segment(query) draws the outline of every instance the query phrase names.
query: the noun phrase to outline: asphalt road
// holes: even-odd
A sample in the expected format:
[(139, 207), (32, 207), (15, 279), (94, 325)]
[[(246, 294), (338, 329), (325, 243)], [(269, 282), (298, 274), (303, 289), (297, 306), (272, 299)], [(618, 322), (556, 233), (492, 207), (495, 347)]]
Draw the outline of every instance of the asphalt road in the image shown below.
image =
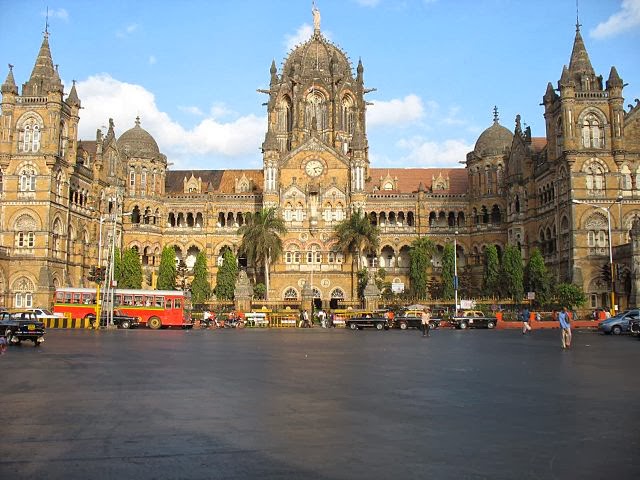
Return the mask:
[(427, 479), (640, 479), (640, 340), (628, 337), (610, 337), (588, 332), (575, 332), (572, 351), (561, 350), (559, 331), (536, 331), (529, 337), (514, 331), (468, 331), (436, 330), (429, 339), (414, 331), (374, 331), (316, 330), (50, 331), (43, 347), (11, 347), (0, 359), (2, 421), (0, 425), (0, 479)]

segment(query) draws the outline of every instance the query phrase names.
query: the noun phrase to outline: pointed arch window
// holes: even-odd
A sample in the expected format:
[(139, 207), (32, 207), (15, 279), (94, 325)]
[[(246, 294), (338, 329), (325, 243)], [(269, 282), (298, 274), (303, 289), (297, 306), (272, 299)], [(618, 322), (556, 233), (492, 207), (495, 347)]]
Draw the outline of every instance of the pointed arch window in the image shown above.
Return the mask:
[(582, 125), (582, 146), (585, 148), (604, 148), (604, 130), (601, 122), (596, 115), (590, 113), (584, 119)]
[(355, 110), (353, 98), (347, 95), (342, 99), (342, 116), (341, 121), (344, 131), (348, 134), (353, 134), (355, 129)]
[(12, 289), (14, 292), (14, 306), (17, 308), (29, 308), (33, 307), (33, 297), (34, 285), (32, 281), (27, 278), (23, 277), (15, 281)]
[(314, 91), (307, 95), (305, 113), (305, 123), (308, 129), (320, 132), (326, 129), (327, 107), (324, 96), (319, 91)]
[(298, 295), (295, 289), (290, 287), (286, 289), (283, 295), (284, 300), (296, 300), (298, 299)]
[(140, 187), (140, 192), (141, 196), (145, 196), (146, 195), (147, 183), (147, 170), (143, 169), (141, 173), (140, 181), (141, 189)]
[(131, 169), (129, 173), (129, 185), (130, 191), (132, 194), (135, 190), (136, 177), (135, 170), (133, 169)]

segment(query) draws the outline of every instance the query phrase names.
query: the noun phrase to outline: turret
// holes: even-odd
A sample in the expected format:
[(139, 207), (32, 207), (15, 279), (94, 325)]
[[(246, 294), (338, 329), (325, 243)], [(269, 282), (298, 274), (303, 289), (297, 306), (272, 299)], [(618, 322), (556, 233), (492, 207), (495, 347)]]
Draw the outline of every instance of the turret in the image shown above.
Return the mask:
[(625, 115), (623, 103), (623, 92), (624, 84), (615, 67), (611, 66), (609, 77), (606, 83), (606, 88), (609, 93), (611, 126), (612, 145), (614, 152), (621, 151), (624, 147), (624, 115)]
[(29, 80), (23, 84), (22, 91), (22, 96), (45, 96), (51, 91), (62, 92), (62, 85), (58, 74), (54, 67), (51, 55), (48, 39), (48, 32), (45, 32), (42, 44)]
[(18, 89), (14, 78), (12, 68), (13, 70), (13, 65), (9, 64), (9, 71), (5, 81), (4, 82), (1, 87), (1, 91), (3, 95), (3, 102), (6, 101), (5, 96), (13, 96), (15, 97), (18, 93)]

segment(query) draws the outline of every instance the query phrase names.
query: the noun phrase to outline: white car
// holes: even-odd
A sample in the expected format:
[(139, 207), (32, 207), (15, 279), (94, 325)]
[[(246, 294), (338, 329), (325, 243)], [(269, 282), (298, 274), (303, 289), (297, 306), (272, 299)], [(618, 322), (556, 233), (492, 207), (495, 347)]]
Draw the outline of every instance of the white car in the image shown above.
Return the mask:
[(63, 315), (60, 313), (54, 313), (49, 310), (42, 308), (32, 308), (30, 309), (25, 309), (32, 312), (33, 312), (39, 320), (46, 319), (52, 319), (63, 318)]

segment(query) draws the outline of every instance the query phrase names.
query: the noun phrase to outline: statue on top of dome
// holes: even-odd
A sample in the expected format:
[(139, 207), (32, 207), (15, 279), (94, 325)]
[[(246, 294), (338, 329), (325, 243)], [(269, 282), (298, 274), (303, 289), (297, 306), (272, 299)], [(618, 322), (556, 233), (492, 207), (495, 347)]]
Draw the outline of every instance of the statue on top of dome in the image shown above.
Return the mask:
[(316, 6), (314, 0), (312, 3), (312, 11), (313, 17), (314, 29), (315, 33), (320, 31), (320, 27), (321, 17), (320, 12)]

